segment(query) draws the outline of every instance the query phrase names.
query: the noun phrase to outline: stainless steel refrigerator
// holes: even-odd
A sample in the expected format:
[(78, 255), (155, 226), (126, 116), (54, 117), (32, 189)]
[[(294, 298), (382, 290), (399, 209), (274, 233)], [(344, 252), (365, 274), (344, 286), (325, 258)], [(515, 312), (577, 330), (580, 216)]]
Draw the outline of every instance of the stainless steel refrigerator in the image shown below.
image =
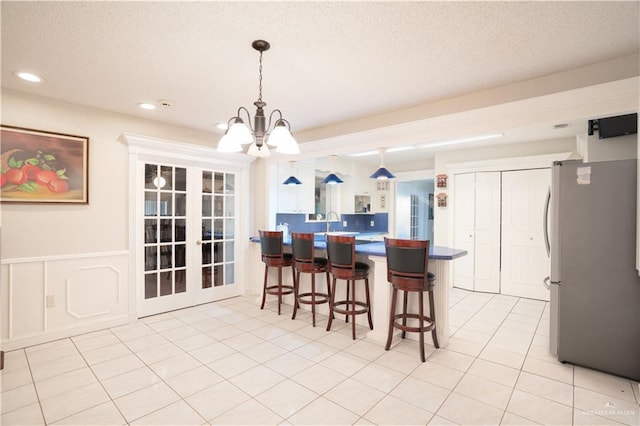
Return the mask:
[(633, 379), (640, 380), (640, 277), (636, 268), (636, 208), (637, 160), (620, 160), (607, 162), (585, 163), (578, 161), (555, 162), (552, 168), (549, 239), (551, 260), (550, 329), (550, 350), (557, 354), (559, 360)]

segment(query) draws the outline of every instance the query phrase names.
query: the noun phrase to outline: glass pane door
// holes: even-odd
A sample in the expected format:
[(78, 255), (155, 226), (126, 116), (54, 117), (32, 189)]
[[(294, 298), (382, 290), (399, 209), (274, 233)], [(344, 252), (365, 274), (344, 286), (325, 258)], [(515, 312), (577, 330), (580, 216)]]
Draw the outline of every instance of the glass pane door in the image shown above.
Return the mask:
[[(200, 284), (201, 289), (216, 289), (217, 298), (230, 297), (237, 294), (237, 286), (235, 286), (235, 271), (236, 257), (235, 253), (236, 225), (235, 213), (236, 209), (235, 175), (231, 173), (226, 173), (207, 170), (201, 170), (201, 235)], [(201, 296), (207, 297), (206, 290)]]
[(186, 293), (187, 289), (187, 258), (188, 254), (186, 232), (188, 208), (187, 201), (187, 169), (183, 167), (178, 167), (154, 164), (144, 164), (144, 171), (144, 276), (144, 300), (160, 298)]
[(235, 188), (236, 177), (234, 173), (165, 164), (140, 163), (144, 175), (143, 192), (143, 224), (140, 236), (144, 266), (140, 266), (142, 278), (138, 295), (138, 311), (141, 316), (163, 312), (234, 296), (239, 294), (236, 278), (236, 210), (237, 196)]

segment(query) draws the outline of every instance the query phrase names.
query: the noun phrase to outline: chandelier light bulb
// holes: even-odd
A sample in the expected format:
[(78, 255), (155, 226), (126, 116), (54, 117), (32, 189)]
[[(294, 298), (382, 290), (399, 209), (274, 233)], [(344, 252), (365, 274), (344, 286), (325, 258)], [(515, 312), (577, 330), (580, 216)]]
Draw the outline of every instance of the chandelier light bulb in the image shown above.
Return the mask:
[(259, 148), (255, 142), (250, 145), (248, 152), (247, 150), (247, 154), (257, 157), (266, 157), (270, 156), (270, 151), (267, 145), (265, 144), (264, 144), (260, 147)]
[(242, 151), (242, 146), (238, 143), (234, 142), (227, 133), (219, 140), (217, 151), (225, 153), (234, 153)]
[(249, 129), (244, 123), (242, 119), (236, 117), (236, 121), (232, 124), (227, 133), (230, 138), (233, 142), (241, 145), (245, 144), (249, 144), (255, 141)]

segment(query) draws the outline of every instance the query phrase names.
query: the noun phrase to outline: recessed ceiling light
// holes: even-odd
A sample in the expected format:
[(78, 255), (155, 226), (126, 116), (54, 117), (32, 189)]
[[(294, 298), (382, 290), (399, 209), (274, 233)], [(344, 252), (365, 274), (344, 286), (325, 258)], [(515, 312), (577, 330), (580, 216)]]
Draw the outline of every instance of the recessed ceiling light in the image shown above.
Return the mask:
[(227, 123), (223, 123), (221, 122), (216, 124), (216, 128), (220, 130), (227, 130), (228, 126)]
[(35, 74), (27, 72), (16, 72), (15, 75), (21, 79), (26, 81), (31, 82), (39, 83), (44, 81), (45, 80), (41, 77)]
[(150, 103), (146, 103), (142, 102), (137, 104), (138, 106), (139, 107), (146, 110), (152, 110), (156, 109), (156, 107), (155, 105)]

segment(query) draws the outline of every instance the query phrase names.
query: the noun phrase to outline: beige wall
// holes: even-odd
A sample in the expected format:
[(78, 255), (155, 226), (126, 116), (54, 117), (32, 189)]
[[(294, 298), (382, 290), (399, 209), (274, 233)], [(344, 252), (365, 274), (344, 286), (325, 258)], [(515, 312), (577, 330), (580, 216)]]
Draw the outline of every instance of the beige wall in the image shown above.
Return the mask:
[(589, 162), (606, 161), (637, 158), (637, 154), (638, 134), (627, 135), (616, 137), (603, 139), (599, 139), (598, 134), (597, 133), (587, 137), (588, 144), (585, 160)]
[(2, 231), (1, 252), (3, 259), (124, 250), (128, 250), (128, 148), (117, 140), (123, 132), (133, 133), (201, 145), (216, 146), (219, 135), (210, 134), (148, 120), (143, 120), (120, 114), (80, 106), (3, 90), (2, 95), (2, 124), (89, 137), (89, 205), (35, 205), (2, 203), (1, 208)]
[(8, 91), (2, 91), (2, 124), (89, 137), (89, 205), (5, 204), (0, 205), (2, 222), (0, 280), (0, 333), (2, 349), (10, 350), (125, 323), (137, 317), (137, 294), (136, 281), (130, 260), (129, 211), (129, 148), (119, 139), (124, 132), (194, 145), (211, 147), (212, 156), (219, 136), (152, 121)]

